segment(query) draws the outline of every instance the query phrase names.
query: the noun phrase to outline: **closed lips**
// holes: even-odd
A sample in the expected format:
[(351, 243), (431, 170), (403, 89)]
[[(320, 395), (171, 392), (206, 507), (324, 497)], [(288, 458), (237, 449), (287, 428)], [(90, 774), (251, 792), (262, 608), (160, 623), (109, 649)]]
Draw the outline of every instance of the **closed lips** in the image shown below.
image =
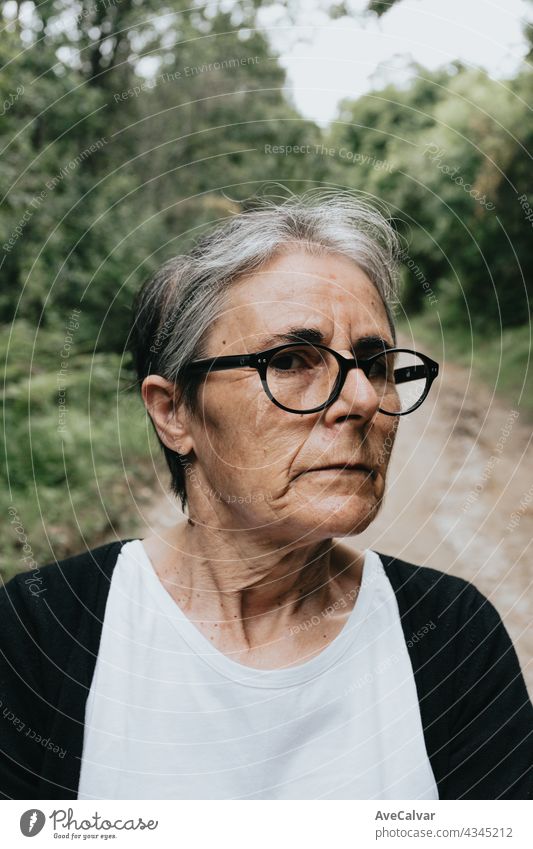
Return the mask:
[(361, 471), (367, 474), (374, 476), (373, 470), (368, 466), (361, 464), (339, 464), (337, 465), (330, 465), (322, 467), (312, 468), (299, 473), (296, 477), (297, 477), (308, 472), (312, 472), (329, 470), (344, 471)]

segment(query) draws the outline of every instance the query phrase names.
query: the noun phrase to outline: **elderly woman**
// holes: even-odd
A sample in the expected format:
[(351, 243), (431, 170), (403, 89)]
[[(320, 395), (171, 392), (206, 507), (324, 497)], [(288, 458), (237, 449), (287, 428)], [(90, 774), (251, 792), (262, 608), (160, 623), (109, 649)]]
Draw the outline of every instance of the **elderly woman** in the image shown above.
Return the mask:
[(2, 601), (2, 702), (4, 706), (0, 785), (7, 798), (163, 799), (524, 799), (532, 796), (533, 713), (515, 651), (494, 606), (467, 581), (369, 550), (357, 550), (336, 540), (361, 533), (375, 517), (383, 501), (388, 463), (400, 417), (413, 413), (425, 399), (439, 368), (427, 355), (398, 347), (391, 310), (397, 278), (395, 233), (378, 211), (345, 193), (313, 192), (276, 204), (264, 201), (204, 236), (189, 253), (170, 260), (143, 287), (136, 302), (133, 348), (142, 396), (169, 465), (173, 490), (188, 513), (177, 526), (142, 539), (117, 541), (40, 569), (39, 593), (29, 591), (22, 574), (7, 584)]

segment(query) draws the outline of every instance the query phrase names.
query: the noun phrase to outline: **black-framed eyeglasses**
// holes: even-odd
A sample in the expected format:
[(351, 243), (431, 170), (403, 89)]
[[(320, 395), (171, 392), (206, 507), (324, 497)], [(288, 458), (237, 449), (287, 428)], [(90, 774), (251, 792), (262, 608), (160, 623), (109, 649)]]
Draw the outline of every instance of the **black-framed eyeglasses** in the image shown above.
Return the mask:
[(398, 347), (384, 348), (371, 356), (363, 358), (347, 358), (325, 345), (293, 342), (256, 353), (220, 356), (194, 361), (186, 367), (185, 372), (198, 374), (246, 367), (255, 368), (259, 374), (264, 391), (275, 405), (288, 412), (300, 414), (316, 413), (333, 404), (340, 394), (350, 369), (361, 369), (379, 397), (378, 411), (387, 415), (399, 416), (411, 413), (423, 403), (439, 370), (438, 364), (427, 356), (415, 351)]

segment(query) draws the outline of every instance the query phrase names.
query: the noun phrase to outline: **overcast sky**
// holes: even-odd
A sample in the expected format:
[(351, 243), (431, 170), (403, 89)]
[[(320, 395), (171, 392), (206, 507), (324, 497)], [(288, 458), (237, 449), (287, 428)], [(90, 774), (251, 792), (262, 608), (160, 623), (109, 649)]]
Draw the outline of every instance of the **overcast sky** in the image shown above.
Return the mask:
[(322, 10), (330, 5), (322, 0), (306, 0), (299, 27), (286, 28), (282, 6), (263, 9), (261, 16), (273, 46), (280, 51), (282, 65), (287, 69), (290, 88), (295, 103), (302, 113), (325, 126), (335, 115), (338, 101), (347, 96), (355, 98), (379, 84), (392, 80), (405, 80), (405, 57), (411, 57), (431, 70), (458, 58), (468, 65), (483, 66), (493, 78), (514, 74), (526, 50), (521, 24), (533, 16), (533, 3), (529, 0), (404, 0), (381, 19), (368, 19), (356, 13), (366, 7), (366, 0), (349, 0), (356, 15), (331, 21)]

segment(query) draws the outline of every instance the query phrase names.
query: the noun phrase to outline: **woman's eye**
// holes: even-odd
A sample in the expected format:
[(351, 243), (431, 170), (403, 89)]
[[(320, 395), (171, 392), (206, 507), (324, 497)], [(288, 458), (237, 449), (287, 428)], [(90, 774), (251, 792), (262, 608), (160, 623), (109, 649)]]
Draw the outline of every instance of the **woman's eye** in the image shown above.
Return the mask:
[(376, 360), (371, 363), (370, 369), (370, 374), (374, 374), (379, 375), (385, 374), (387, 371), (387, 364), (385, 360)]
[(388, 361), (387, 356), (373, 361), (370, 366), (369, 377), (387, 378), (393, 374), (393, 364)]
[(296, 354), (285, 354), (285, 355), (278, 357), (271, 362), (271, 367), (275, 368), (281, 371), (286, 371), (298, 369), (306, 367), (306, 363), (300, 355)]

